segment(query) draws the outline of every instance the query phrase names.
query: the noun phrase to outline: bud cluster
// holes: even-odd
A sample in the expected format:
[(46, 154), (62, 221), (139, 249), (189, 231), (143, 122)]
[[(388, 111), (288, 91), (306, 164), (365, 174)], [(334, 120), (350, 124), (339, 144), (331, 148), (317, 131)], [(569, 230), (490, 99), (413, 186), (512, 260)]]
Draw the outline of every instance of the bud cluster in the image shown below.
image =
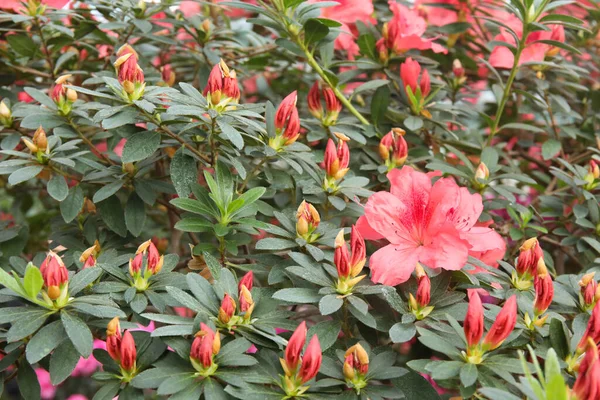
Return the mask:
[(36, 155), (40, 160), (44, 153), (48, 153), (49, 150), (47, 137), (44, 130), (41, 125), (35, 132), (32, 139), (30, 139), (27, 137), (23, 137), (22, 140), (23, 142), (33, 155)]
[(428, 72), (425, 68), (421, 74), (421, 65), (410, 57), (408, 57), (404, 63), (400, 67), (400, 74), (409, 103), (411, 109), (415, 115), (423, 114), (425, 117), (430, 115), (424, 108), (431, 90), (430, 77)]
[(69, 279), (68, 272), (60, 256), (50, 250), (47, 256), (40, 266), (40, 271), (42, 275), (44, 283), (44, 289), (42, 292), (42, 296), (47, 304), (58, 308), (62, 308), (67, 304), (69, 299), (68, 292), (68, 283)]
[(56, 105), (61, 115), (66, 115), (70, 114), (72, 107), (73, 103), (77, 100), (78, 96), (76, 91), (70, 88), (66, 89), (64, 85), (65, 85), (72, 74), (68, 74), (60, 77), (56, 79), (55, 84), (51, 91), (50, 96)]
[(129, 331), (125, 331), (122, 336), (118, 317), (116, 317), (111, 320), (107, 326), (106, 334), (107, 336), (106, 345), (107, 352), (114, 361), (119, 364), (122, 374), (121, 378), (123, 382), (128, 382), (135, 376), (136, 370), (136, 362), (137, 354), (136, 345), (133, 337)]
[(300, 121), (297, 106), (297, 91), (294, 91), (284, 98), (276, 111), (274, 123), (275, 127), (275, 137), (271, 137), (269, 140), (269, 146), (275, 150), (280, 151), (286, 146), (293, 144), (298, 139), (300, 130)]
[(145, 84), (144, 72), (138, 64), (138, 53), (129, 45), (125, 43), (117, 52), (118, 57), (114, 64), (117, 72), (117, 77), (123, 88), (123, 92), (120, 94), (123, 99), (130, 101), (135, 101), (142, 97), (144, 92), (146, 83)]
[(402, 128), (392, 128), (392, 130), (385, 135), (381, 140), (379, 146), (379, 152), (380, 156), (385, 163), (389, 171), (397, 167), (404, 165), (408, 155), (408, 146), (404, 138), (405, 132)]
[(482, 303), (479, 294), (475, 292), (471, 295), (466, 316), (464, 322), (463, 327), (467, 344), (467, 351), (463, 353), (463, 357), (468, 363), (477, 364), (481, 363), (486, 352), (496, 349), (505, 341), (512, 332), (516, 324), (517, 318), (517, 303), (515, 295), (511, 296), (506, 302), (496, 317), (485, 338), (481, 341), (484, 331), (484, 319)]
[(534, 278), (537, 276), (538, 266), (540, 259), (543, 260), (543, 252), (537, 239), (534, 237), (525, 241), (520, 248), (520, 252), (516, 264), (516, 273), (513, 273), (512, 280), (514, 287), (520, 290), (529, 290), (533, 283)]
[(369, 367), (369, 357), (367, 353), (360, 343), (357, 343), (349, 348), (344, 355), (343, 374), (348, 386), (354, 388), (357, 394), (360, 394), (360, 390), (367, 385), (366, 375), (367, 375)]
[[(225, 293), (220, 306), (218, 314), (218, 323), (225, 329), (230, 330), (237, 325), (250, 323), (252, 314), (255, 304), (251, 292), (253, 285), (253, 272), (250, 271), (244, 275), (238, 284), (239, 300), (239, 309), (235, 301), (228, 293)], [(235, 315), (238, 308), (240, 313), (240, 314)]]
[(214, 356), (219, 353), (221, 345), (220, 334), (218, 331), (214, 331), (202, 322), (200, 325), (200, 331), (197, 332), (193, 341), (190, 353), (190, 360), (193, 366), (198, 372), (200, 376), (206, 377), (215, 373), (218, 367), (218, 366), (214, 361)]
[(359, 276), (366, 262), (366, 247), (364, 239), (356, 227), (352, 226), (350, 243), (351, 255), (349, 254), (347, 245), (345, 241), (343, 229), (339, 232), (335, 240), (334, 261), (338, 274), (336, 289), (339, 294), (344, 295), (351, 293), (356, 284), (366, 277), (366, 275)]
[[(129, 260), (129, 272), (133, 280), (132, 284), (138, 290), (143, 291), (147, 289), (149, 285), (149, 278), (154, 275), (158, 274), (162, 268), (164, 261), (164, 256), (160, 255), (157, 248), (151, 240), (148, 240), (140, 245), (137, 250), (134, 258)], [(146, 256), (146, 263), (144, 269), (144, 256)]]
[[(328, 86), (323, 85), (322, 89), (319, 82), (317, 81), (312, 86), (308, 94), (308, 104), (309, 112), (316, 118), (320, 120), (323, 126), (327, 127), (335, 124), (339, 116), (342, 106), (333, 89)], [(324, 109), (320, 98), (323, 97), (325, 105)]]
[(532, 321), (527, 312), (524, 317), (526, 325), (532, 330), (536, 327), (540, 327), (544, 325), (548, 315), (542, 316), (550, 306), (552, 302), (554, 294), (554, 290), (552, 278), (548, 271), (543, 258), (540, 258), (538, 262), (537, 273), (534, 279), (535, 298), (534, 301), (534, 317)]
[(303, 200), (297, 210), (296, 217), (297, 220), (296, 225), (296, 231), (298, 236), (304, 239), (308, 244), (313, 242), (320, 236), (315, 232), (320, 223), (320, 216), (317, 210), (312, 204)]
[(305, 320), (297, 328), (290, 338), (284, 353), (284, 358), (279, 359), (285, 375), (281, 377), (281, 386), (287, 396), (292, 397), (301, 396), (309, 387), (304, 385), (316, 376), (321, 366), (322, 358), (320, 343), (316, 334), (312, 337), (303, 355), (301, 354), (306, 341), (307, 331)]
[(600, 298), (600, 288), (598, 284), (594, 278), (596, 272), (590, 272), (582, 277), (579, 282), (580, 289), (579, 296), (581, 306), (585, 310), (589, 310), (593, 308), (596, 304)]
[(80, 262), (84, 263), (83, 269), (95, 266), (97, 261), (97, 256), (101, 249), (101, 248), (99, 243), (97, 239), (94, 244), (94, 245), (85, 250), (81, 255), (79, 259)]
[(409, 308), (415, 316), (417, 320), (422, 320), (433, 311), (434, 307), (429, 305), (431, 298), (431, 284), (430, 279), (423, 267), (420, 263), (417, 263), (415, 269), (417, 280), (417, 288), (416, 297), (411, 293), (409, 293)]
[(219, 63), (214, 66), (211, 71), (208, 78), (207, 84), (203, 92), (203, 94), (207, 99), (210, 108), (212, 108), (220, 112), (226, 109), (231, 104), (238, 104), (241, 94), (238, 84), (236, 73), (234, 70), (230, 70), (224, 61), (221, 59)]

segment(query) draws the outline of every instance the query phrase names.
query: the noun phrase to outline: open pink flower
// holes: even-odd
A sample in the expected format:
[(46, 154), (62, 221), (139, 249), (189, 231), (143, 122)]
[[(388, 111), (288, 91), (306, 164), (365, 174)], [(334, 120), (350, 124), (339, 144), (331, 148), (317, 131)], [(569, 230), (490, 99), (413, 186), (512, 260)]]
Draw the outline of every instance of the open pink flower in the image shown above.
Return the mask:
[(386, 25), (384, 32), (384, 36), (378, 43), (378, 48), (384, 46), (394, 53), (401, 54), (411, 49), (424, 50), (432, 50), (437, 53), (447, 53), (447, 49), (440, 45), (434, 42), (435, 38), (431, 38), (427, 39), (423, 37), (427, 28), (427, 24), (416, 9), (410, 9), (394, 0), (390, 0), (389, 5), (394, 17)]
[[(519, 59), (519, 65), (529, 62), (535, 62), (544, 61), (545, 57), (554, 55), (561, 49), (544, 43), (539, 43), (540, 40), (551, 40), (561, 42), (565, 42), (565, 35), (563, 25), (549, 25), (552, 31), (536, 31), (528, 35), (526, 39), (526, 45)], [(514, 61), (514, 55), (506, 46), (496, 46), (490, 55), (489, 61), (491, 65), (497, 68), (502, 68), (509, 69), (513, 67)], [(514, 37), (503, 28), (501, 28), (501, 33), (494, 38), (495, 41), (505, 42), (514, 46), (516, 43)], [(510, 24), (514, 29), (518, 36), (522, 36), (521, 27), (514, 24)]]
[(390, 285), (396, 285), (406, 281), (410, 276), (418, 261), (432, 268), (440, 268), (448, 270), (459, 270), (466, 264), (469, 255), (486, 258), (487, 254), (494, 254), (497, 260), (504, 254), (505, 244), (501, 236), (490, 228), (475, 225), (483, 209), (482, 200), (480, 194), (471, 194), (467, 188), (459, 187), (452, 178), (441, 178), (432, 185), (431, 178), (441, 175), (439, 171), (425, 174), (405, 165), (401, 170), (393, 170), (387, 174), (392, 186), (390, 192), (377, 192), (370, 197), (365, 207), (365, 214), (358, 219), (357, 227), (365, 239), (372, 240), (387, 239), (389, 244), (375, 252), (370, 258), (371, 278), (374, 282)]
[[(18, 11), (24, 8), (22, 4), (21, 0), (2, 0), (0, 3), (0, 9), (4, 9), (6, 10), (10, 9), (14, 11)], [(57, 8), (60, 9), (64, 7), (70, 0), (42, 0), (41, 3), (53, 8)]]

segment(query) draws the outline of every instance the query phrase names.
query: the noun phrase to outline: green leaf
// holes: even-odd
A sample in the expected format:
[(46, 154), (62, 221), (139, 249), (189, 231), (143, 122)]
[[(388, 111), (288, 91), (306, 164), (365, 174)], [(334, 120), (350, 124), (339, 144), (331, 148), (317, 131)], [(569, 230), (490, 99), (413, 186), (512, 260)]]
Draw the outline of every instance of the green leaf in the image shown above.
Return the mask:
[(361, 53), (372, 59), (376, 60), (378, 59), (376, 49), (376, 39), (372, 34), (368, 33), (360, 35), (357, 42)]
[(406, 128), (414, 132), (416, 132), (417, 131), (423, 127), (423, 121), (421, 118), (414, 116), (410, 116), (404, 120), (404, 124)]
[(335, 294), (330, 294), (330, 295), (323, 296), (319, 302), (319, 310), (322, 315), (328, 315), (333, 313), (340, 309), (344, 301), (339, 295)]
[(206, 251), (202, 253), (205, 261), (213, 278), (217, 280), (220, 279), (220, 274), (222, 267), (219, 261), (208, 252), (206, 252)]
[(66, 199), (69, 193), (69, 189), (64, 177), (60, 175), (53, 175), (48, 182), (47, 187), (48, 194), (57, 201), (61, 202)]
[(40, 400), (41, 390), (40, 385), (37, 376), (35, 372), (29, 363), (24, 361), (19, 364), (19, 368), (17, 378), (17, 386), (20, 392), (23, 399), (30, 400)]
[(320, 19), (311, 18), (306, 21), (303, 28), (304, 32), (304, 42), (307, 46), (315, 43), (325, 38), (329, 33), (329, 29)]
[(31, 364), (35, 364), (53, 351), (66, 337), (66, 333), (61, 322), (62, 321), (55, 321), (45, 326), (36, 333), (28, 343), (26, 349), (26, 358)]
[(35, 267), (32, 263), (28, 263), (23, 280), (23, 285), (27, 294), (32, 298), (36, 298), (42, 288), (44, 283), (42, 275), (39, 268)]
[(8, 343), (13, 343), (35, 333), (44, 323), (51, 313), (41, 309), (36, 309), (37, 313), (32, 313), (26, 318), (22, 318), (13, 322), (13, 323), (6, 335), (6, 339)]
[(175, 224), (175, 228), (182, 231), (187, 232), (205, 232), (209, 230), (213, 227), (213, 223), (202, 218), (196, 218), (192, 217), (190, 218), (185, 218), (179, 221)]
[(313, 335), (316, 335), (318, 338), (321, 346), (321, 350), (324, 351), (328, 349), (335, 344), (338, 339), (340, 331), (342, 326), (340, 321), (322, 321), (313, 326), (309, 328), (307, 335), (307, 339), (306, 343), (308, 344)]
[(402, 343), (406, 342), (410, 340), (415, 336), (416, 332), (416, 328), (414, 323), (404, 323), (398, 322), (392, 326), (389, 332), (390, 338), (393, 343)]
[(222, 135), (238, 149), (242, 149), (244, 145), (243, 137), (239, 131), (232, 126), (222, 120), (218, 120), (217, 124), (221, 130)]
[(61, 320), (67, 335), (81, 356), (87, 358), (91, 354), (93, 347), (93, 338), (90, 330), (85, 323), (85, 322), (76, 316), (70, 314), (64, 310), (61, 311)]
[(145, 204), (141, 198), (134, 192), (130, 196), (127, 202), (125, 209), (125, 222), (126, 226), (129, 231), (133, 236), (138, 237), (141, 233), (144, 227), (146, 219)]
[(214, 379), (210, 378), (205, 381), (204, 387), (204, 395), (206, 399), (217, 400), (227, 400), (228, 397), (220, 383), (219, 383)]
[(542, 146), (542, 155), (545, 161), (554, 158), (560, 151), (562, 147), (560, 141), (553, 139), (548, 139)]
[(390, 90), (388, 86), (382, 86), (377, 89), (373, 97), (371, 104), (371, 115), (374, 125), (379, 125), (383, 120), (388, 107), (390, 103)]
[(426, 379), (417, 373), (413, 372), (409, 372), (400, 378), (398, 378), (391, 381), (397, 389), (401, 391), (406, 399), (433, 400), (440, 400), (440, 397), (436, 391)]
[(550, 341), (553, 349), (554, 349), (561, 359), (565, 359), (569, 354), (569, 347), (568, 342), (562, 322), (558, 318), (553, 318), (550, 322), (550, 327), (549, 331)]
[(31, 58), (35, 56), (39, 49), (39, 46), (31, 39), (29, 35), (19, 34), (17, 35), (7, 35), (6, 39), (11, 49), (23, 56)]
[(116, 196), (112, 196), (97, 205), (97, 208), (103, 221), (105, 222), (106, 226), (114, 232), (123, 237), (127, 237), (127, 229), (123, 209), (119, 200)]
[(50, 366), (49, 370), (52, 384), (57, 386), (71, 375), (77, 364), (79, 362), (80, 356), (78, 352), (70, 341), (63, 341), (53, 353), (50, 362)]
[(477, 381), (478, 375), (477, 367), (475, 364), (467, 363), (461, 367), (460, 372), (460, 379), (463, 385), (467, 387), (472, 386)]
[(258, 241), (255, 248), (258, 250), (281, 250), (293, 248), (298, 246), (296, 242), (290, 240), (275, 238), (265, 238)]
[(83, 206), (84, 200), (84, 195), (82, 190), (78, 184), (70, 189), (67, 197), (60, 204), (61, 215), (66, 223), (69, 223), (75, 219), (81, 210)]
[(176, 152), (171, 161), (170, 168), (170, 174), (172, 182), (179, 197), (184, 198), (188, 197), (191, 192), (191, 185), (198, 181), (198, 171), (195, 159), (189, 156), (184, 153), (184, 149), (183, 147)]
[(93, 203), (99, 203), (108, 198), (114, 194), (118, 192), (119, 189), (123, 186), (124, 182), (119, 180), (106, 185), (101, 188), (94, 194), (93, 199)]
[(140, 161), (145, 159), (153, 155), (160, 145), (161, 136), (159, 132), (155, 131), (146, 131), (142, 132), (139, 132), (129, 137), (123, 149), (122, 158), (122, 162), (125, 163)]
[(272, 297), (275, 299), (281, 300), (292, 303), (316, 303), (320, 301), (321, 297), (314, 289), (302, 288), (288, 288), (282, 289), (274, 293)]
[(172, 376), (164, 380), (159, 386), (157, 392), (158, 395), (168, 395), (176, 393), (181, 391), (185, 389), (195, 383), (196, 379), (193, 373), (186, 373)]
[(36, 177), (43, 169), (43, 166), (39, 165), (32, 166), (28, 166), (17, 170), (11, 173), (8, 178), (8, 183), (13, 186), (32, 179)]

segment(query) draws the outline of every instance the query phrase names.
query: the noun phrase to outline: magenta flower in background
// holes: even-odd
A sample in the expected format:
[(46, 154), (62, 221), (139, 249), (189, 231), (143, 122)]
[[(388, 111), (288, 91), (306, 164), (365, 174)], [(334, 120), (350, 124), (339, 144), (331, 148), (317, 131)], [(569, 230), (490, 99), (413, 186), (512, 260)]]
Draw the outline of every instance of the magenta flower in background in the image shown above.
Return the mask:
[(40, 386), (41, 394), (41, 398), (44, 400), (53, 400), (56, 393), (57, 387), (52, 385), (49, 372), (42, 368), (36, 368), (35, 371)]
[(417, 172), (412, 167), (406, 166), (400, 170), (394, 169), (387, 176), (391, 183), (391, 192), (377, 192), (370, 197), (365, 207), (365, 214), (358, 219), (357, 227), (365, 239), (370, 240), (386, 239), (389, 244), (378, 250), (371, 256), (369, 264), (374, 282), (389, 285), (396, 285), (408, 280), (418, 261), (431, 268), (440, 268), (448, 270), (459, 270), (466, 264), (469, 255), (477, 256), (489, 262), (502, 258), (505, 251), (505, 243), (501, 236), (489, 227), (477, 226), (477, 221), (483, 210), (482, 200), (480, 194), (471, 194), (467, 188), (459, 187), (452, 178), (441, 178), (432, 185), (431, 178), (441, 175), (439, 171), (428, 173)]

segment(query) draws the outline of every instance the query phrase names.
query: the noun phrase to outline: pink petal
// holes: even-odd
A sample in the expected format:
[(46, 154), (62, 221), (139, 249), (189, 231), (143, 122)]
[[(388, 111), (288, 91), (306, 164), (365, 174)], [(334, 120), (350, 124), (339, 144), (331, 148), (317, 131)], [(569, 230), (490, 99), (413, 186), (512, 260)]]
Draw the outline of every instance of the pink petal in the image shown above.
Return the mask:
[(365, 240), (379, 240), (385, 238), (372, 228), (369, 223), (365, 216), (361, 216), (357, 221), (356, 226), (358, 230)]
[(375, 283), (379, 283), (387, 285), (394, 286), (407, 281), (410, 277), (423, 248), (409, 245), (392, 245), (390, 244), (376, 251), (369, 259), (369, 266), (371, 270), (371, 280)]
[(434, 268), (441, 268), (447, 270), (459, 270), (464, 267), (468, 259), (469, 243), (465, 240), (460, 238), (459, 234), (450, 223), (449, 223), (429, 238), (431, 240), (427, 245), (423, 247), (419, 260), (429, 267)]
[(484, 227), (473, 227), (467, 232), (462, 232), (461, 237), (467, 240), (471, 246), (469, 253), (471, 256), (477, 258), (487, 265), (494, 266), (498, 265), (497, 261), (502, 259), (504, 257), (506, 250), (506, 244), (503, 238), (496, 232), (493, 229)]
[(365, 207), (365, 217), (368, 221), (370, 227), (385, 238), (392, 243), (398, 244), (404, 241), (400, 236), (406, 237), (405, 228), (399, 221), (399, 216), (407, 213), (407, 207), (395, 196), (387, 192), (377, 192), (370, 197)]

